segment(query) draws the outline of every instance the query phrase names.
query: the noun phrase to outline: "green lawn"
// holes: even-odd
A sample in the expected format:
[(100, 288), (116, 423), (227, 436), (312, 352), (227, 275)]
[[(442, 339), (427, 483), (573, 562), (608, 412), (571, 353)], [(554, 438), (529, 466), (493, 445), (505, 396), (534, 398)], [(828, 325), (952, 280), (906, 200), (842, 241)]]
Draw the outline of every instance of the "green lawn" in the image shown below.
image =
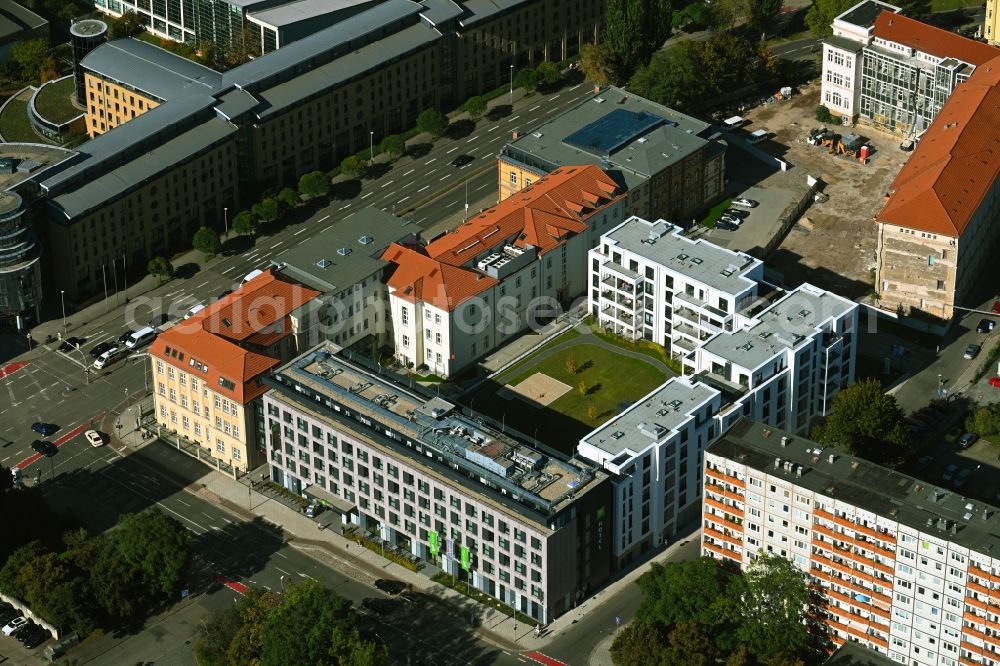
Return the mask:
[(0, 133), (7, 142), (27, 142), (42, 143), (43, 141), (31, 127), (27, 113), (27, 102), (19, 99), (12, 99), (6, 106), (0, 117)]
[(931, 12), (940, 12), (964, 8), (968, 8), (980, 6), (982, 3), (977, 0), (932, 0), (931, 5)]
[(36, 110), (44, 119), (57, 124), (65, 123), (84, 113), (74, 106), (71, 101), (75, 85), (73, 77), (43, 86), (35, 100)]
[[(557, 352), (539, 361), (536, 357), (527, 359), (494, 382), (488, 382), (471, 396), (474, 409), (550, 446), (567, 453), (573, 452), (580, 437), (619, 413), (622, 409), (664, 382), (668, 378), (663, 372), (642, 360), (625, 356), (596, 345), (579, 344)], [(505, 384), (515, 385), (537, 372), (542, 372), (570, 386), (571, 390), (545, 408), (535, 408), (518, 398), (502, 399), (495, 394)], [(567, 360), (571, 355), (579, 366), (575, 374), (567, 369)], [(578, 389), (582, 381), (586, 386), (586, 394), (582, 395)]]
[(714, 228), (716, 222), (719, 218), (724, 210), (730, 207), (732, 201), (732, 197), (727, 197), (711, 208), (703, 217), (700, 221), (700, 224), (709, 228)]

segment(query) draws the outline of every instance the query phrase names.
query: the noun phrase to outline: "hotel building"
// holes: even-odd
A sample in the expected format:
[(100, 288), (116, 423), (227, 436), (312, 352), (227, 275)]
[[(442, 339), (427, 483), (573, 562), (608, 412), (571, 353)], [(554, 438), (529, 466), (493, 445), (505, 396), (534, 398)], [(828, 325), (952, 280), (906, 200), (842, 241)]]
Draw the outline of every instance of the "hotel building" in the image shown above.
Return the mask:
[(320, 293), (277, 278), (268, 270), (232, 293), (162, 332), (149, 348), (155, 416), (161, 431), (200, 446), (208, 459), (242, 474), (265, 462), (261, 397), (266, 390), (261, 379), (275, 367), (318, 339), (318, 317), (311, 303)]
[(323, 343), (266, 377), (267, 448), (272, 480), (293, 491), (334, 505), (344, 520), (413, 555), (436, 564), (451, 575), (466, 576), (472, 587), (513, 607), (544, 624), (573, 607), (606, 580), (610, 572), (611, 487), (604, 472), (589, 464), (528, 445), (529, 439), (491, 427), (476, 415), (468, 416), (452, 404), (377, 369), (368, 369), (345, 359), (333, 344)]
[(786, 557), (807, 575), (820, 601), (810, 609), (810, 616), (830, 652), (851, 640), (903, 664), (923, 666), (1000, 663), (1000, 637), (996, 610), (1000, 603), (1000, 561), (995, 550), (1000, 529), (1000, 509), (956, 492), (835, 451), (772, 426), (745, 419), (734, 426), (705, 452), (702, 553), (741, 567), (763, 553)]
[(425, 366), (429, 371), (446, 378), (507, 342), (538, 318), (554, 316), (555, 307), (586, 291), (587, 253), (601, 233), (623, 218), (624, 198), (621, 188), (596, 166), (559, 168), (524, 190), (463, 223), (459, 227), (425, 245), (393, 244), (383, 256), (395, 265), (388, 280), (396, 358), (409, 367)]

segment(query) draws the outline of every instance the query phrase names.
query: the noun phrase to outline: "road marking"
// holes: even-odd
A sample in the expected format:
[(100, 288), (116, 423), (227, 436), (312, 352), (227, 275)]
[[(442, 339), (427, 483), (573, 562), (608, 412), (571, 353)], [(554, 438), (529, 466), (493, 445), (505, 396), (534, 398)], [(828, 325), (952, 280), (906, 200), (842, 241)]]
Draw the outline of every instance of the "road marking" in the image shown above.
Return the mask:
[(285, 570), (280, 568), (281, 567), (276, 567), (277, 570), (286, 575), (292, 576), (290, 575), (293, 575), (289, 572)]
[(222, 271), (221, 271), (224, 275), (236, 269), (236, 266), (234, 265)]
[(433, 158), (424, 163), (425, 165), (429, 165), (437, 159), (435, 158)]
[(395, 180), (390, 180), (380, 186), (380, 188), (384, 189), (387, 186), (393, 183), (394, 181)]
[(284, 243), (284, 241), (278, 241), (269, 248), (271, 250), (273, 250)]
[(450, 154), (455, 151), (458, 150), (458, 147), (456, 146), (451, 149), (447, 151), (446, 150), (446, 154)]
[(356, 211), (354, 211), (344, 217), (345, 220), (348, 219), (355, 214)]
[(372, 195), (372, 192), (369, 192), (367, 193), (360, 198), (363, 200)]
[(397, 204), (400, 204), (409, 199), (409, 196), (407, 196), (397, 201)]
[(509, 123), (510, 122), (511, 122), (518, 119), (520, 116), (519, 114), (507, 119)]
[(422, 192), (430, 187), (431, 186), (427, 185), (417, 190), (418, 193)]
[(456, 204), (459, 203), (459, 200), (456, 200), (446, 204), (446, 207), (451, 207), (451, 206)]
[(560, 94), (556, 94), (550, 98), (549, 97), (550, 101), (554, 101), (560, 97), (562, 95)]
[(307, 231), (308, 229), (309, 228), (305, 227), (304, 228), (298, 231), (293, 234), (295, 236), (297, 236)]
[(404, 177), (414, 173), (415, 169), (411, 169), (411, 170), (403, 174)]
[(494, 126), (488, 129), (487, 128), (487, 133), (491, 132), (499, 128), (499, 125), (494, 125)]
[(287, 559), (287, 556), (282, 553), (278, 552), (275, 552), (275, 555), (279, 556), (283, 558)]
[(529, 109), (529, 112), (535, 111), (536, 109), (540, 108), (541, 105), (539, 104)]
[(474, 191), (478, 191), (487, 187), (491, 185), (491, 183), (484, 183), (484, 184), (474, 190)]
[(576, 89), (582, 85), (582, 83), (578, 83), (578, 84), (568, 89), (570, 92)]
[(176, 501), (189, 507), (191, 506), (190, 504), (183, 500), (178, 498)]
[(426, 172), (425, 175), (430, 175), (436, 172), (436, 168), (432, 169), (431, 169)]
[(326, 215), (318, 220), (317, 219), (317, 224), (323, 222), (331, 216), (328, 215)]
[(209, 282), (209, 280), (205, 280), (205, 281), (199, 284), (196, 288), (200, 288), (207, 285)]
[(0, 459), (0, 463), (3, 463), (10, 459), (10, 456), (9, 456), (5, 458), (1, 460)]
[(345, 209), (350, 208), (351, 204), (349, 203), (345, 205), (338, 209), (340, 211), (347, 210)]
[(395, 189), (394, 191), (391, 192), (385, 195), (385, 199), (386, 197), (387, 199), (393, 197), (396, 193)]
[(450, 177), (450, 174), (446, 174), (440, 178), (439, 181), (439, 182), (444, 180)]
[(478, 136), (474, 136), (472, 137), (466, 141), (467, 144), (475, 141), (478, 140), (479, 137)]
[(313, 580), (317, 580), (316, 579), (309, 575), (305, 573), (301, 572), (297, 572), (301, 577), (308, 578)]
[(544, 113), (550, 113), (554, 112), (558, 110), (558, 107), (553, 107), (549, 109)]

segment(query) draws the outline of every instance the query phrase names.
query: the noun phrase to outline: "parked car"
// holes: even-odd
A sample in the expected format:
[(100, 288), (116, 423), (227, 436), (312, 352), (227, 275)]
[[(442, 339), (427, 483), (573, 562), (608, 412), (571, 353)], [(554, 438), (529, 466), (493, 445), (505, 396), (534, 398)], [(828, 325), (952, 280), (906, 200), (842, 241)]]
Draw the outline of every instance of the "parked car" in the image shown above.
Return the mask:
[(454, 158), (450, 165), (457, 167), (462, 167), (470, 163), (474, 160), (473, 156), (465, 154), (461, 154)]
[(127, 350), (114, 347), (107, 351), (94, 361), (93, 366), (94, 370), (101, 370), (108, 366), (125, 358), (127, 354)]
[(715, 228), (720, 229), (726, 231), (734, 231), (738, 229), (739, 225), (725, 219), (721, 219), (716, 222)]
[(119, 346), (123, 345), (131, 338), (135, 331), (131, 330), (132, 329), (127, 329), (118, 337), (117, 341)]
[(978, 435), (970, 432), (965, 432), (957, 441), (958, 448), (965, 449), (969, 448), (978, 438)]
[(1000, 388), (1000, 376), (995, 376), (991, 378), (990, 377), (989, 384), (995, 388)]
[(108, 351), (112, 349), (116, 346), (115, 343), (108, 341), (100, 343), (90, 350), (89, 355), (95, 360)]
[(76, 336), (65, 338), (58, 348), (58, 351), (65, 353), (72, 352), (85, 342), (84, 338), (77, 337)]
[(389, 594), (394, 595), (400, 594), (402, 592), (406, 589), (407, 585), (401, 581), (389, 579), (379, 579), (374, 582), (374, 586), (378, 589)]
[(1000, 300), (996, 300), (992, 306), (992, 307), (991, 311), (996, 314), (1000, 314)]
[(17, 640), (22, 643), (24, 643), (41, 627), (33, 622), (29, 621), (27, 625), (20, 631), (16, 635)]
[(18, 616), (3, 626), (2, 631), (3, 635), (7, 636), (11, 636), (25, 628), (29, 621), (23, 616)]
[(169, 321), (169, 315), (165, 313), (160, 313), (162, 314), (154, 315), (152, 318), (149, 325), (155, 327), (161, 326)]
[(217, 299), (221, 300), (222, 299), (233, 293), (231, 289), (227, 289), (223, 291), (217, 296)]
[(395, 605), (387, 599), (375, 598), (364, 598), (361, 604), (363, 608), (377, 615), (387, 615), (392, 613), (395, 609)]
[(51, 634), (42, 627), (38, 627), (30, 632), (22, 642), (27, 649), (34, 649), (51, 638)]
[(954, 479), (954, 487), (957, 489), (961, 489), (967, 483), (973, 472), (972, 468), (963, 468)]
[(98, 447), (104, 445), (104, 440), (102, 434), (95, 430), (87, 430), (85, 433), (85, 438), (89, 444), (93, 447)]
[(934, 460), (933, 456), (925, 455), (918, 459), (915, 465), (915, 469), (918, 471), (922, 471), (926, 469)]
[(735, 199), (730, 202), (734, 205), (752, 208), (756, 207), (759, 203), (756, 201), (748, 198), (740, 197)]
[(967, 360), (971, 360), (975, 358), (981, 350), (981, 346), (977, 344), (969, 344), (966, 348), (964, 354), (964, 358)]
[(723, 214), (719, 219), (729, 222), (738, 226), (742, 224), (742, 219), (738, 217), (732, 216), (727, 214)]
[(59, 449), (51, 441), (45, 440), (33, 440), (31, 447), (38, 453), (46, 456), (50, 456), (56, 453)]
[(994, 329), (996, 321), (992, 320), (983, 318), (979, 323), (976, 329), (977, 333), (983, 334), (991, 332)]
[(942, 481), (947, 482), (951, 481), (954, 477), (957, 470), (957, 465), (951, 463), (946, 469), (942, 475)]
[(36, 422), (31, 424), (31, 430), (45, 437), (55, 433), (59, 429), (57, 425), (43, 422)]
[(728, 208), (723, 211), (723, 215), (735, 217), (741, 220), (749, 216), (749, 211), (733, 208)]

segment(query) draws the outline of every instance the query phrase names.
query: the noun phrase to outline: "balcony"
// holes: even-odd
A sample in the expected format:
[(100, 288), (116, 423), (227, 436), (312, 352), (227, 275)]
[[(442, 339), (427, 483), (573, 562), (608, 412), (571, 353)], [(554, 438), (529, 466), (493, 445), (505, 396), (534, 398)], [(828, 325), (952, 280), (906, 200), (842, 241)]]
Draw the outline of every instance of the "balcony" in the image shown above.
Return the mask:
[(672, 328), (673, 332), (682, 334), (694, 339), (695, 340), (699, 340), (699, 331), (695, 327), (685, 323), (675, 323)]

